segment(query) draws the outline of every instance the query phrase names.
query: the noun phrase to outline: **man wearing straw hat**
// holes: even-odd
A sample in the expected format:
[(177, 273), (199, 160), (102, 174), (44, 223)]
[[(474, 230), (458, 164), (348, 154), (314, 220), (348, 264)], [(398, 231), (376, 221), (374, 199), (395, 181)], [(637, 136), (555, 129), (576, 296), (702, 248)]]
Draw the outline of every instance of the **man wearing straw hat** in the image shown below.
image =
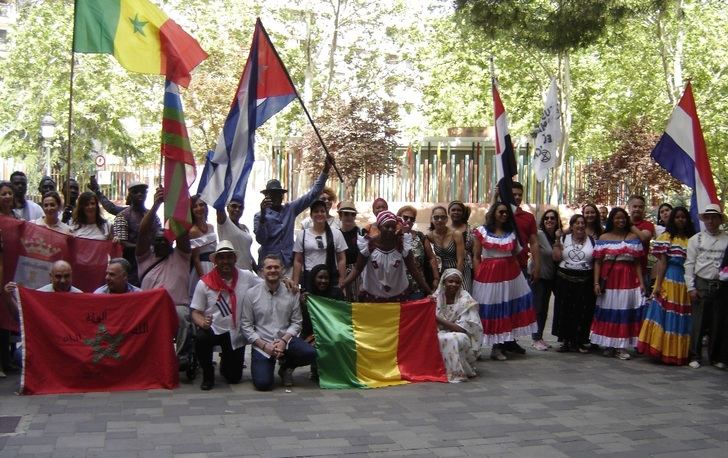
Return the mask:
[[(701, 367), (702, 347), (702, 339), (712, 320), (712, 316), (716, 311), (720, 313), (727, 304), (720, 304), (718, 291), (720, 287), (719, 274), (719, 268), (725, 251), (728, 246), (728, 234), (720, 230), (720, 224), (725, 219), (718, 204), (708, 204), (699, 216), (704, 225), (705, 229), (692, 236), (688, 242), (686, 259), (684, 264), (685, 272), (685, 280), (692, 303), (692, 320), (691, 339), (689, 355), (691, 360), (689, 366), (695, 369)], [(710, 344), (712, 348), (715, 336), (711, 334)], [(709, 351), (711, 357), (713, 352)]]
[(198, 328), (196, 336), (195, 349), (203, 374), (201, 389), (206, 391), (212, 389), (215, 383), (214, 367), (212, 363), (213, 347), (219, 345), (222, 349), (222, 358), (220, 362), (220, 372), (228, 383), (235, 384), (241, 380), (242, 375), (245, 339), (239, 330), (242, 311), (242, 300), (244, 293), (263, 280), (251, 272), (239, 269), (235, 266), (238, 254), (231, 242), (227, 240), (221, 240), (210, 257), (215, 268), (200, 279), (196, 285), (191, 304), (191, 319)]

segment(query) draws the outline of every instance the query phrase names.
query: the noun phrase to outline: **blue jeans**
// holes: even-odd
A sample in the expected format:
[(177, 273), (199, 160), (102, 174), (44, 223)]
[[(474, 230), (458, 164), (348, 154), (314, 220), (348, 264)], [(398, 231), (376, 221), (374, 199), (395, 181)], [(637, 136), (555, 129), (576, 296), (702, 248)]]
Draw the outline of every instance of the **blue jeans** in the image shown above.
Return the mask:
[[(274, 372), (276, 361), (274, 357), (266, 358), (256, 349), (251, 346), (251, 376), (255, 389), (261, 391), (269, 391), (273, 389), (274, 383)], [(285, 352), (285, 357), (280, 362), (282, 368), (290, 369), (311, 364), (315, 361), (316, 355), (315, 349), (309, 344), (302, 339), (294, 336), (290, 341)]]

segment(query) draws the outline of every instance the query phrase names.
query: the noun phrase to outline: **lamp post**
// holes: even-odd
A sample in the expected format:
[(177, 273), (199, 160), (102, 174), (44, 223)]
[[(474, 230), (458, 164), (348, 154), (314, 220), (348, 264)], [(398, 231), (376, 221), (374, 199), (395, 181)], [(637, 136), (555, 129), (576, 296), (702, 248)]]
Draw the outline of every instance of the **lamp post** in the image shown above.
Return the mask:
[(41, 135), (43, 142), (43, 146), (45, 158), (45, 176), (51, 176), (51, 151), (49, 141), (51, 139), (55, 136), (56, 121), (49, 113), (43, 116), (40, 122)]

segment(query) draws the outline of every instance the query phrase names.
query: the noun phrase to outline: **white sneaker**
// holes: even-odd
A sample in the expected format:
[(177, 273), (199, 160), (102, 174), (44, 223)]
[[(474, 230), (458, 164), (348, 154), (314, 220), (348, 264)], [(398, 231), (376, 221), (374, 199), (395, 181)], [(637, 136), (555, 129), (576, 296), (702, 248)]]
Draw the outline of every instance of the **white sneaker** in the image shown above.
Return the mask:
[(717, 362), (713, 364), (713, 366), (719, 369), (724, 369), (726, 368), (726, 364), (722, 362)]
[(7, 376), (4, 371), (0, 370), (0, 378), (6, 378)]
[(693, 360), (687, 365), (691, 368), (696, 369), (701, 367), (701, 365), (699, 361)]
[(620, 349), (616, 351), (616, 358), (622, 360), (627, 360), (631, 359), (631, 356), (626, 350)]
[(543, 340), (534, 340), (532, 344), (532, 348), (539, 351), (547, 351), (549, 347)]

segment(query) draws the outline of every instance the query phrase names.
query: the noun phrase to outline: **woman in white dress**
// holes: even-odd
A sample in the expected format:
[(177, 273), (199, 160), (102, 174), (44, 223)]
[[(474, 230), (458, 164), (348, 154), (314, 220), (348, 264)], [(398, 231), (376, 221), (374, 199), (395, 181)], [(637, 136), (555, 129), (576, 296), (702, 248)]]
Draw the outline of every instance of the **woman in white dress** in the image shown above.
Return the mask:
[(214, 266), (209, 257), (215, 250), (217, 242), (217, 236), (213, 226), (207, 223), (208, 211), (208, 205), (200, 198), (200, 194), (190, 197), (191, 210), (193, 225), (189, 231), (190, 244), (192, 249), (192, 263), (189, 282), (190, 296), (191, 297), (200, 278), (212, 270)]
[(79, 196), (76, 207), (73, 213), (73, 222), (71, 226), (71, 234), (77, 237), (99, 240), (110, 240), (113, 234), (110, 225), (101, 215), (99, 204), (95, 194), (92, 192), (86, 191)]
[(477, 375), (474, 365), (478, 357), (483, 333), (483, 329), (479, 313), (479, 305), (463, 287), (464, 281), (462, 273), (457, 269), (450, 268), (445, 270), (441, 277), (439, 286), (435, 294), (437, 300), (436, 313), (439, 343), (449, 382), (454, 383), (465, 381), (469, 378)]

